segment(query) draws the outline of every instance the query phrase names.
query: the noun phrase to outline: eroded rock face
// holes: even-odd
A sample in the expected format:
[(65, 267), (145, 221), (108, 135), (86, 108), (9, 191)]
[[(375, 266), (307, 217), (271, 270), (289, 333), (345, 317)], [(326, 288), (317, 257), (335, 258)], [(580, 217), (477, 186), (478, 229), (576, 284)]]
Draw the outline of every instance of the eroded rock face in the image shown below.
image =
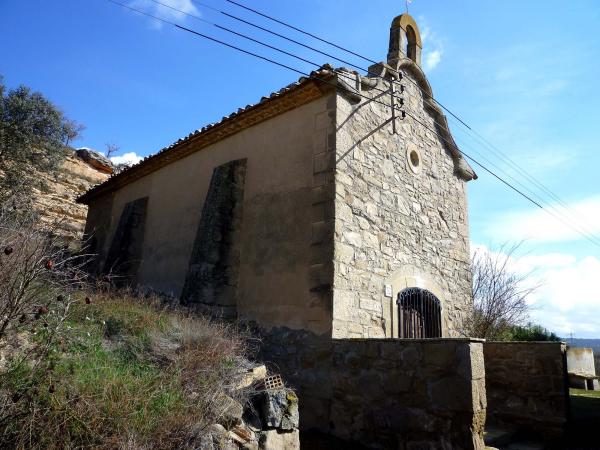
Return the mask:
[(89, 165), (99, 171), (108, 174), (113, 174), (115, 167), (111, 161), (107, 158), (101, 154), (92, 150), (85, 148), (81, 148), (76, 150), (76, 156), (84, 161)]
[(52, 226), (57, 233), (69, 239), (78, 239), (82, 237), (87, 214), (87, 206), (76, 203), (76, 198), (93, 186), (104, 181), (110, 176), (110, 172), (98, 169), (78, 156), (78, 152), (74, 152), (65, 159), (58, 174), (39, 174), (46, 185), (45, 189), (35, 190), (35, 208), (40, 214), (40, 219), (43, 224)]

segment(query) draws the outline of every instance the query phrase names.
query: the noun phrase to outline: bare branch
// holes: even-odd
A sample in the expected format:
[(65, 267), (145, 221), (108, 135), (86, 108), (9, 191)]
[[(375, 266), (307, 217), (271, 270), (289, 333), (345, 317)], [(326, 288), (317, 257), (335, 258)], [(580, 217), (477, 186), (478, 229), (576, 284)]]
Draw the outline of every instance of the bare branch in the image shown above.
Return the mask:
[(521, 244), (503, 245), (496, 251), (483, 250), (479, 249), (475, 251), (471, 259), (472, 280), (473, 286), (472, 292), (473, 308), (472, 313), (464, 325), (464, 334), (471, 336), (495, 340), (501, 339), (511, 327), (522, 325), (528, 318), (529, 305), (526, 300), (541, 286), (532, 283), (532, 272), (526, 273), (517, 272), (511, 265), (515, 260), (515, 255)]

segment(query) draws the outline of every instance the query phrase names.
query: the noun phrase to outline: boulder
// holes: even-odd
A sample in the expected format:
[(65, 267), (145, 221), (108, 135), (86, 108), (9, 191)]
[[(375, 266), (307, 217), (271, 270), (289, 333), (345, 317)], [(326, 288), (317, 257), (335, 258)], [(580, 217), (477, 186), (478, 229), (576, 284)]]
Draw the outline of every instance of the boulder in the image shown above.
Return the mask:
[(270, 430), (262, 433), (259, 442), (259, 448), (262, 450), (300, 450), (299, 430), (295, 430), (291, 432), (280, 432), (277, 430)]
[(244, 389), (260, 381), (265, 379), (267, 375), (267, 370), (265, 365), (260, 365), (247, 368), (246, 372), (242, 374), (241, 379), (236, 389)]
[(99, 171), (109, 174), (113, 173), (115, 168), (114, 164), (107, 158), (101, 154), (93, 150), (85, 148), (81, 148), (76, 150), (76, 155), (85, 162)]
[(287, 401), (287, 408), (285, 413), (282, 418), (281, 423), (279, 429), (289, 431), (299, 428), (299, 416), (298, 399), (296, 395), (292, 390), (288, 390), (286, 395)]
[(285, 389), (280, 389), (268, 390), (262, 393), (261, 402), (261, 410), (263, 422), (268, 428), (279, 428), (285, 430), (292, 430), (298, 427), (299, 423), (298, 400), (297, 396), (292, 390)]
[(34, 208), (39, 215), (40, 222), (51, 228), (53, 233), (69, 241), (76, 241), (82, 237), (85, 226), (87, 213), (87, 206), (76, 203), (76, 198), (92, 187), (108, 179), (110, 174), (96, 169), (74, 153), (68, 155), (56, 172), (36, 172), (35, 176), (40, 180), (40, 186), (33, 190), (35, 199)]
[(193, 436), (187, 443), (186, 448), (193, 448), (199, 450), (237, 450), (238, 446), (231, 440), (226, 429), (222, 426), (218, 424), (214, 424), (206, 429), (198, 430), (198, 433)]

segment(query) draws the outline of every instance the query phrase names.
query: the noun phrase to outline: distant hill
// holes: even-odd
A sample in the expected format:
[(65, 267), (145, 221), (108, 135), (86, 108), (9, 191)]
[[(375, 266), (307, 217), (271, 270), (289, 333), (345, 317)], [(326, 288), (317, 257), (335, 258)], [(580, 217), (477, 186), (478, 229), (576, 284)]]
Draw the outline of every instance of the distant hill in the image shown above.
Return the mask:
[(573, 339), (569, 338), (560, 338), (564, 341), (570, 346), (575, 347), (581, 347), (592, 348), (595, 354), (600, 354), (600, 339), (589, 339), (577, 338)]

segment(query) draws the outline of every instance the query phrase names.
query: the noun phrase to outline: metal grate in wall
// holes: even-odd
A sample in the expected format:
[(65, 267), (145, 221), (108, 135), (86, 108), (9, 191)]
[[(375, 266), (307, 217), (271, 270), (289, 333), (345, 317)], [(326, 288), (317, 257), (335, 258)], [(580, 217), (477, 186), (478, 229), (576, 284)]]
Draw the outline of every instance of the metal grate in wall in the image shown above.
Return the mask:
[(432, 338), (437, 338), (442, 337), (441, 316), (441, 304), (438, 298), (429, 291), (419, 288), (408, 288), (399, 293), (397, 301), (398, 309), (399, 331), (399, 337), (407, 339)]

